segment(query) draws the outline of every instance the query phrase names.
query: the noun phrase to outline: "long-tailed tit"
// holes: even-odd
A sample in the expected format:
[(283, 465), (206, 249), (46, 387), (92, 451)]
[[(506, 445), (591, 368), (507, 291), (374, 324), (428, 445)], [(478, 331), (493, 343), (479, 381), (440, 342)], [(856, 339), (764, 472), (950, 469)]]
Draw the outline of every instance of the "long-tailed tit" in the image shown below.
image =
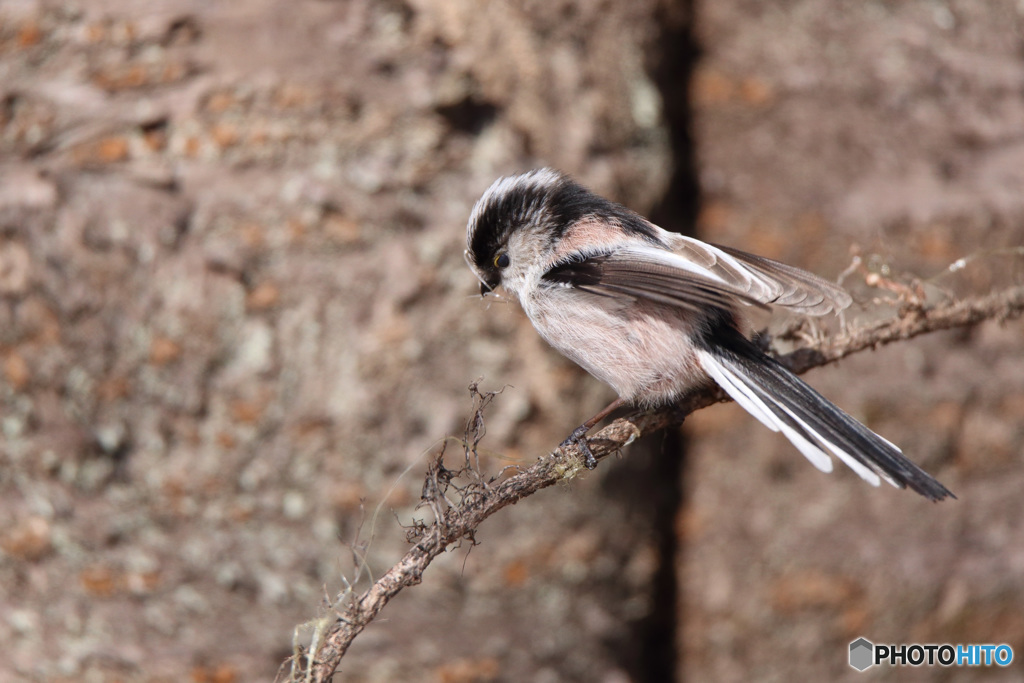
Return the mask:
[(713, 381), (770, 430), (782, 432), (811, 463), (826, 473), (832, 469), (831, 453), (876, 487), (882, 479), (898, 487), (907, 487), (935, 501), (953, 494), (902, 454), (900, 450), (837, 407), (751, 342), (744, 312), (751, 307), (779, 306), (817, 317), (850, 306), (851, 298), (843, 289), (812, 274), (775, 261), (665, 231), (625, 207), (595, 195), (558, 171), (544, 169), (497, 180), (474, 205), (467, 227), (467, 261), (480, 282), (482, 296), (500, 286), (516, 297), (539, 334), (560, 352), (615, 389), (619, 400), (574, 431), (563, 444), (578, 443), (590, 468), (597, 464), (584, 438), (587, 431), (621, 403), (650, 406), (671, 402), (690, 390)]

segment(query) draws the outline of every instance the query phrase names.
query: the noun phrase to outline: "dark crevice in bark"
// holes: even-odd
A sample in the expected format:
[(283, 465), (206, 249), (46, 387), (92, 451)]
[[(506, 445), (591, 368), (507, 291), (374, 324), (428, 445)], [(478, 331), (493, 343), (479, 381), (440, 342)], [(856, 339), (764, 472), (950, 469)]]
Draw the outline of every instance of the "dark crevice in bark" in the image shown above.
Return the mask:
[[(684, 473), (686, 438), (677, 428), (636, 443), (630, 457), (623, 464), (629, 471), (615, 488), (618, 495), (636, 497), (629, 506), (641, 513), (642, 523), (647, 523), (658, 555), (658, 567), (652, 579), (650, 610), (644, 619), (633, 625), (631, 647), (624, 648), (623, 665), (637, 683), (664, 683), (678, 680), (681, 668), (680, 634), (682, 630), (681, 593), (679, 569), (683, 548), (678, 537), (676, 520), (684, 504)], [(691, 79), (699, 54), (694, 33), (694, 0), (664, 0), (658, 4), (656, 19), (658, 31), (649, 49), (648, 71), (662, 97), (664, 122), (668, 130), (673, 158), (672, 176), (665, 194), (652, 212), (651, 219), (666, 229), (693, 234), (699, 207), (699, 184), (692, 128), (692, 114), (689, 96)]]

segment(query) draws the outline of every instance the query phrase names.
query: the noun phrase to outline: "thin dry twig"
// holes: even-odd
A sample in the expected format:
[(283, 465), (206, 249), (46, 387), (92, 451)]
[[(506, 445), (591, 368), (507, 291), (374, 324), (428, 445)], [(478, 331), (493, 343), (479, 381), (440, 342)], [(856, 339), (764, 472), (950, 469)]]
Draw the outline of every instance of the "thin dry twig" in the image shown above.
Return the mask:
[[(316, 636), (314, 651), (302, 656), (312, 663), (301, 671), (294, 671), (292, 681), (329, 681), (354, 638), (360, 633), (403, 588), (420, 583), (427, 565), (451, 546), (467, 539), (472, 544), (475, 530), (486, 518), (538, 491), (575, 476), (584, 469), (579, 448), (573, 445), (538, 459), (536, 463), (509, 476), (485, 481), (477, 467), (476, 449), (483, 434), (483, 410), (495, 394), (481, 394), (474, 385), (470, 387), (477, 405), (465, 437), (466, 465), (457, 472), (444, 469), (439, 459), (430, 466), (424, 488), (424, 503), (437, 515), (434, 524), (413, 526), (409, 537), (416, 542), (403, 558), (360, 595), (341, 607), (325, 632)], [(1004, 321), (1024, 314), (1024, 287), (1015, 287), (991, 295), (928, 307), (916, 304), (903, 307), (897, 317), (827, 339), (818, 339), (813, 345), (782, 356), (781, 361), (797, 373), (836, 361), (858, 352), (940, 330), (968, 327), (987, 320)], [(688, 414), (729, 397), (713, 386), (685, 397), (678, 405), (618, 419), (589, 439), (591, 449), (598, 461), (616, 452), (641, 435), (681, 423)], [(468, 473), (469, 483), (457, 489), (456, 504), (446, 494), (455, 478)]]

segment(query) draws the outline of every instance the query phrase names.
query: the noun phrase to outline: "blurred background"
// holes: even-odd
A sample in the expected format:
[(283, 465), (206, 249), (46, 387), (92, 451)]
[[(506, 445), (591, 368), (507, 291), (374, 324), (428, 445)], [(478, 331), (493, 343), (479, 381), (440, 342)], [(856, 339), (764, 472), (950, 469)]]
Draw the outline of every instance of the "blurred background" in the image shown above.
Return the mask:
[[(497, 0), (1, 1), (0, 15), (0, 681), (270, 681), (291, 650), (292, 631), (357, 574), (349, 544), (370, 540), (366, 566), (376, 578), (407, 549), (401, 525), (415, 518), (426, 460), (446, 435), (460, 436), (472, 408), (467, 385), (504, 391), (487, 415), (486, 469), (534, 461), (611, 398), (610, 392), (546, 347), (516, 306), (481, 301), (462, 257), (465, 223), (474, 199), (499, 175), (551, 164), (672, 229), (783, 260), (834, 279), (860, 254), (867, 269), (901, 283), (920, 278), (933, 301), (1022, 281), (1021, 257), (1004, 251), (1024, 244), (1024, 9), (1021, 0), (785, 0)], [(909, 492), (869, 487), (843, 468), (826, 477), (734, 405), (715, 406), (584, 476), (499, 513), (467, 544), (440, 559), (356, 641), (336, 680), (473, 682), (828, 680), (1020, 680), (1020, 670), (923, 669), (856, 673), (847, 664), (848, 643), (861, 635), (877, 643), (1008, 643), (1024, 658), (1024, 363), (1020, 320), (939, 334), (864, 354), (809, 375), (809, 381), (941, 479), (960, 499), (935, 505)], [(858, 271), (845, 279), (862, 303), (850, 320), (895, 314)], [(958, 274), (947, 267), (964, 256), (977, 256)]]

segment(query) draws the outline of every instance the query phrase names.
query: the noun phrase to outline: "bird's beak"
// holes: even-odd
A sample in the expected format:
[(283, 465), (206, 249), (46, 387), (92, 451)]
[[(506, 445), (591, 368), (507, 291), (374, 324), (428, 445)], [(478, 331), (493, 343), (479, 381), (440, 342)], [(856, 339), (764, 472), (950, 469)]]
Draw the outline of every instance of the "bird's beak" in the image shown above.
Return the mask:
[(497, 287), (498, 283), (496, 282), (492, 284), (483, 277), (481, 275), (471, 261), (468, 250), (464, 250), (464, 259), (471, 270), (480, 282), (480, 295), (483, 297), (492, 292)]
[(494, 293), (496, 289), (500, 286), (501, 282), (499, 278), (492, 279), (486, 275), (480, 278), (480, 292), (482, 297)]

